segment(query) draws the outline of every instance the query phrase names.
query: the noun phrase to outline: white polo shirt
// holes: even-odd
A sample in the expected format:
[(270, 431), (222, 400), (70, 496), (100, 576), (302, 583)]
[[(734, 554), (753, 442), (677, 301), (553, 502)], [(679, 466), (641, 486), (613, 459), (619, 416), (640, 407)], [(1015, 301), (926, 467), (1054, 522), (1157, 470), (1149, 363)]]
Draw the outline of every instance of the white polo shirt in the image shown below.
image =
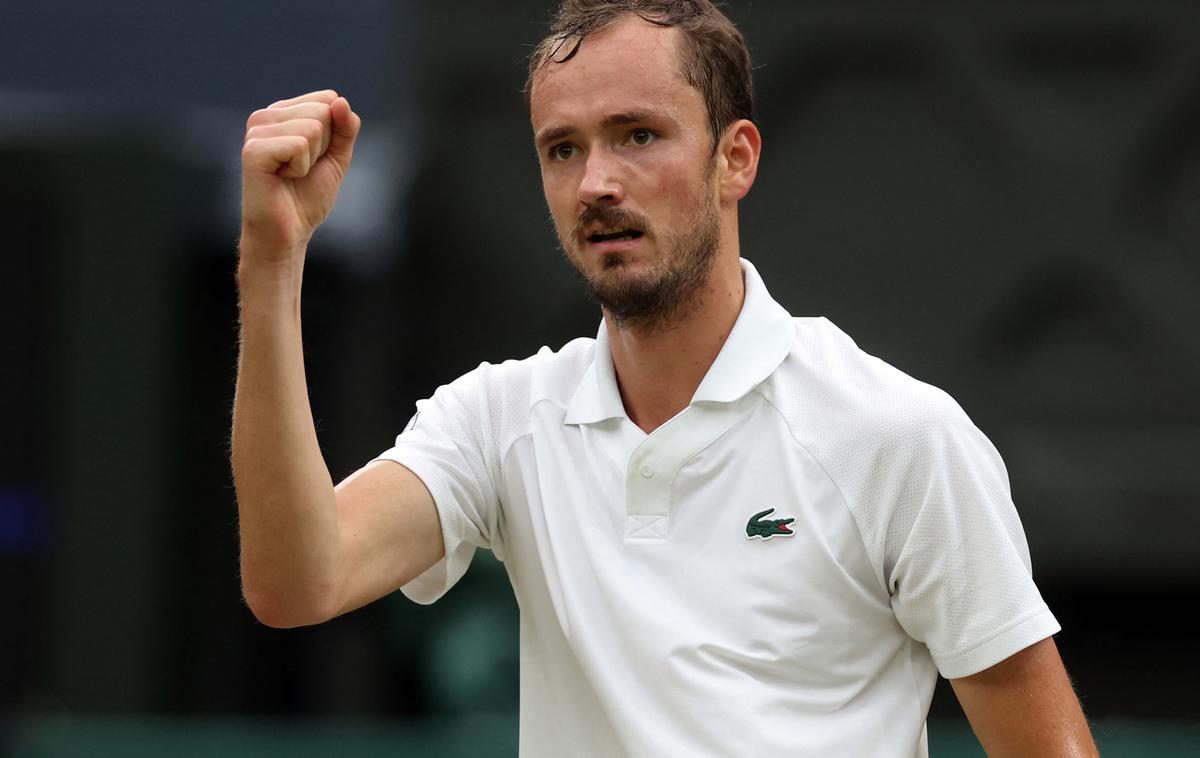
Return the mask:
[(402, 590), (416, 602), (433, 603), (463, 575), (477, 546), (491, 548), (507, 568), (520, 609), (521, 756), (840, 756), (925, 756), (924, 725), (937, 673), (953, 679), (977, 672), (1060, 630), (1031, 579), (1029, 552), (999, 455), (950, 397), (866, 354), (825, 318), (793, 318), (770, 297), (754, 268), (742, 260), (747, 295), (735, 328), (686, 409), (647, 436), (628, 419), (620, 399), (603, 323), (595, 340), (579, 339), (521, 361), (485, 364), (418, 403), (418, 414), (383, 458), (400, 462), (423, 479), (437, 503), (447, 556)]

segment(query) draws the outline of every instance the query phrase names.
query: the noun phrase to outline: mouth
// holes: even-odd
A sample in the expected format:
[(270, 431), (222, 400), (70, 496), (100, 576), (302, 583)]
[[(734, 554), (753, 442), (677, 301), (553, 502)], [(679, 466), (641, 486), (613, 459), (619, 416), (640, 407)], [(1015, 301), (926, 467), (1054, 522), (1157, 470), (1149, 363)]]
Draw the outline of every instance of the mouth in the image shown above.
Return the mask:
[(587, 241), (594, 243), (600, 243), (621, 240), (634, 240), (643, 236), (643, 231), (629, 227), (614, 227), (594, 230), (587, 237)]
[(622, 252), (636, 247), (637, 243), (644, 235), (644, 231), (631, 227), (615, 226), (600, 228), (594, 228), (586, 236), (586, 240), (590, 248), (599, 253)]

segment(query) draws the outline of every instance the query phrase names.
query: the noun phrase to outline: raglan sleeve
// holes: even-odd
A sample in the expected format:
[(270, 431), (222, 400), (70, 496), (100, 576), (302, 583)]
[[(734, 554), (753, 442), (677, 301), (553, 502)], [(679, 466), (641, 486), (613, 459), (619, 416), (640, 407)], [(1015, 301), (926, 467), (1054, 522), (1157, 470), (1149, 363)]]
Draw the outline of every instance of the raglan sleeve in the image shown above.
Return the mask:
[(1006, 469), (997, 450), (954, 401), (945, 396), (908, 429), (895, 471), (897, 496), (885, 541), (884, 572), (895, 615), (909, 635), (927, 646), (942, 675), (949, 679), (972, 675), (1061, 630), (1033, 581), (1029, 548), (1011, 493)]
[(402, 587), (402, 592), (413, 601), (427, 605), (440, 598), (464, 575), (478, 547), (490, 548), (503, 560), (503, 540), (500, 525), (499, 469), (497, 443), (491, 431), (495, 426), (494, 415), (504, 410), (490, 406), (486, 390), (491, 366), (483, 364), (479, 368), (436, 390), (432, 397), (416, 402), (416, 412), (391, 447), (376, 459), (394, 461), (406, 467), (419, 477), (431, 494), (437, 509), (444, 545), (444, 556), (437, 563)]

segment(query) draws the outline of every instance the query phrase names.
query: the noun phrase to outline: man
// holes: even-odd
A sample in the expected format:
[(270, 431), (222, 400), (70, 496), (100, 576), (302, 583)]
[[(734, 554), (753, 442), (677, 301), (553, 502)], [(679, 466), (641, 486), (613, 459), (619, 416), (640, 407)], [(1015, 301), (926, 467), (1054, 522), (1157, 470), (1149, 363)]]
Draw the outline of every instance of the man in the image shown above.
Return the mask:
[(499, 366), (483, 365), (424, 400), (396, 446), (334, 488), (319, 450), (306, 396), (298, 307), (305, 244), (332, 207), (361, 124), (346, 100), (327, 90), (276, 103), (250, 116), (243, 153), (244, 197), (241, 249), (242, 347), (233, 437), (245, 597), (259, 620), (280, 627), (319, 623), (399, 589), (418, 602), (433, 602), (461, 577), (477, 546), (490, 547), (506, 564), (521, 610), (521, 754), (532, 756), (910, 756), (927, 754), (924, 721), (938, 671), (950, 679), (982, 744), (992, 756), (1095, 755), (1088, 728), (1050, 636), (1060, 629), (1031, 581), (1028, 552), (998, 455), (950, 398), (869, 356), (824, 319), (793, 319), (772, 299), (752, 266), (740, 258), (737, 207), (754, 182), (762, 140), (753, 120), (749, 56), (739, 31), (706, 0), (567, 0), (532, 61), (527, 95), (544, 190), (563, 250), (605, 316), (597, 336)]

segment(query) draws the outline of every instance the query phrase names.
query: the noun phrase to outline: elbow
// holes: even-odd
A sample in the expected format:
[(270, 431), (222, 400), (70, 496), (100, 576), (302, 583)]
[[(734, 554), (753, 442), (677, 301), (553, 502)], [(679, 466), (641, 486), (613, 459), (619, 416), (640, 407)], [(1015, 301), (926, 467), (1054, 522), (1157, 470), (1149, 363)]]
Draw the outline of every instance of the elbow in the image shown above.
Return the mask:
[(284, 597), (276, 593), (268, 593), (254, 590), (249, 586), (243, 585), (243, 600), (257, 621), (266, 626), (277, 629), (288, 629), (314, 625), (325, 622), (335, 615), (327, 610), (328, 604), (319, 602), (309, 598)]
[(246, 604), (257, 621), (265, 626), (276, 629), (289, 629), (312, 625), (319, 622), (304, 614), (300, 614), (281, 606), (260, 601), (255, 601), (247, 597)]

